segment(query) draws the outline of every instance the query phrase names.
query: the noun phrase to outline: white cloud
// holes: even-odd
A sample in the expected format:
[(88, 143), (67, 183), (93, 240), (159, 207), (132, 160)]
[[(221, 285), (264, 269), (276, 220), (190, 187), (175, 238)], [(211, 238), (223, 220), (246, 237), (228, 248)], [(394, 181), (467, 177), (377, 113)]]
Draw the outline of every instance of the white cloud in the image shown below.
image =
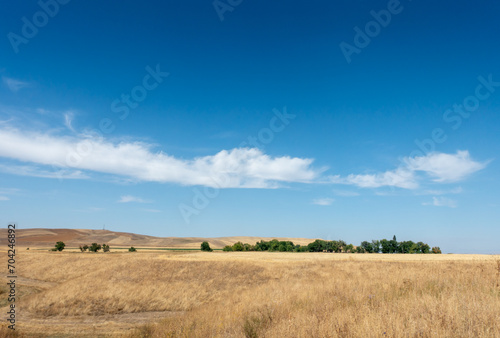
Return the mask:
[(11, 91), (15, 93), (19, 91), (20, 89), (31, 86), (32, 85), (28, 82), (21, 81), (16, 79), (10, 78), (3, 76), (2, 79), (4, 83)]
[(431, 202), (426, 202), (422, 204), (424, 205), (428, 205), (449, 207), (452, 208), (456, 208), (457, 206), (457, 202), (454, 200), (444, 197), (433, 197), (433, 201)]
[(99, 137), (92, 138), (87, 136), (65, 137), (39, 133), (21, 132), (15, 129), (0, 129), (0, 156), (21, 161), (74, 170), (78, 172), (86, 170), (128, 177), (142, 181), (169, 182), (187, 185), (199, 185), (223, 188), (275, 188), (282, 182), (310, 182), (316, 179), (321, 172), (311, 168), (313, 159), (284, 156), (280, 157), (272, 157), (255, 148), (237, 148), (230, 150), (223, 150), (213, 155), (189, 159), (179, 159), (161, 152), (152, 150), (152, 145), (141, 142), (122, 142), (116, 144)]
[(10, 200), (8, 197), (4, 196), (0, 196), (0, 201), (5, 201)]
[(331, 205), (334, 201), (334, 199), (328, 198), (320, 198), (318, 199), (314, 199), (312, 203), (316, 205), (326, 206)]
[(404, 168), (398, 168), (398, 169), (375, 174), (359, 174), (357, 175), (351, 174), (344, 178), (337, 176), (331, 178), (333, 183), (356, 185), (363, 188), (376, 188), (386, 186), (401, 187), (399, 188), (413, 189), (418, 186), (414, 173)]
[(432, 153), (426, 156), (411, 158), (406, 158), (404, 161), (409, 169), (415, 171), (422, 171), (430, 175), (437, 182), (455, 182), (463, 179), (473, 173), (485, 168), (488, 162), (480, 163), (472, 160), (468, 151), (457, 151), (457, 154)]
[(385, 186), (409, 189), (415, 189), (419, 187), (419, 182), (422, 178), (416, 174), (422, 172), (432, 177), (434, 182), (443, 183), (460, 181), (464, 179), (468, 176), (486, 167), (489, 162), (480, 163), (471, 159), (468, 151), (457, 151), (457, 154), (432, 153), (422, 157), (406, 158), (403, 159), (403, 164), (396, 169), (374, 174), (351, 174), (346, 177), (334, 176), (330, 177), (331, 182), (336, 183), (354, 185), (365, 188), (377, 188)]
[(149, 203), (148, 201), (144, 200), (141, 198), (129, 195), (123, 195), (125, 196), (121, 196), (120, 200), (116, 201), (119, 203), (127, 203), (131, 202), (142, 203)]

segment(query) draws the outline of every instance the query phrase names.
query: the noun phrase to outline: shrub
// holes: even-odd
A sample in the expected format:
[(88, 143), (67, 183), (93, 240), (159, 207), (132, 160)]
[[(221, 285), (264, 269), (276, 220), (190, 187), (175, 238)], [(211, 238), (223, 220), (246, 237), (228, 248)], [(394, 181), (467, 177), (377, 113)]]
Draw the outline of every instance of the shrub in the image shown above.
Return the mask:
[(137, 251), (133, 246), (129, 248), (128, 251), (131, 252), (136, 252)]
[(244, 250), (244, 246), (242, 242), (238, 242), (234, 244), (232, 248), (232, 251), (242, 251)]
[(213, 251), (210, 247), (209, 243), (205, 241), (201, 243), (201, 249), (202, 251), (206, 251), (210, 252)]
[(102, 248), (100, 244), (94, 243), (93, 242), (89, 248), (89, 251), (93, 252), (97, 252)]
[(52, 251), (63, 251), (65, 246), (65, 243), (61, 241), (60, 241), (55, 244), (55, 250)]
[(103, 252), (109, 252), (110, 250), (110, 249), (109, 245), (103, 244), (102, 245)]
[(432, 253), (436, 254), (440, 254), (442, 253), (440, 248), (438, 247), (433, 247), (432, 249)]
[(226, 245), (223, 249), (224, 252), (234, 251), (233, 250), (232, 246), (228, 245)]

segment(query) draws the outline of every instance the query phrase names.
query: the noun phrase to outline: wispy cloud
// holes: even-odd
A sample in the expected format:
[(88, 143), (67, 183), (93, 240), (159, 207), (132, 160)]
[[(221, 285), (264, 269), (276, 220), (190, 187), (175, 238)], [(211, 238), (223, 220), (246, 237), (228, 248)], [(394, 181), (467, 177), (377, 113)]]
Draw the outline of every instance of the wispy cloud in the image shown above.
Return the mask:
[(16, 194), (20, 192), (21, 190), (17, 188), (0, 188), (0, 193), (1, 195), (5, 195)]
[(429, 205), (441, 207), (443, 206), (445, 207), (456, 208), (457, 206), (457, 202), (454, 200), (444, 197), (433, 197), (433, 201), (431, 202), (424, 202), (423, 205)]
[(0, 201), (5, 201), (10, 200), (8, 197), (4, 196), (0, 196)]
[(463, 191), (462, 187), (458, 187), (448, 190), (425, 190), (418, 193), (416, 194), (419, 195), (435, 195), (435, 196), (439, 195), (458, 194), (462, 193)]
[(70, 131), (75, 132), (75, 130), (72, 125), (72, 122), (74, 118), (74, 112), (70, 111), (64, 113), (64, 123), (65, 125)]
[(123, 195), (125, 196), (121, 196), (119, 200), (116, 202), (121, 203), (128, 203), (132, 202), (139, 203), (151, 203), (141, 198), (130, 195)]
[(377, 188), (387, 186), (408, 189), (415, 189), (419, 187), (419, 181), (425, 178), (418, 174), (422, 173), (426, 176), (431, 177), (432, 181), (440, 183), (456, 182), (464, 179), (474, 173), (485, 168), (490, 161), (480, 162), (472, 160), (468, 151), (457, 151), (457, 154), (435, 153), (431, 153), (426, 156), (402, 159), (403, 164), (396, 169), (374, 174), (351, 174), (346, 177), (336, 176), (331, 176), (330, 180), (334, 183), (355, 185), (364, 188)]
[(30, 87), (32, 85), (28, 82), (27, 82), (11, 78), (3, 76), (2, 75), (2, 80), (5, 85), (13, 92), (16, 93), (21, 89), (26, 87)]
[(25, 165), (6, 165), (0, 164), (0, 172), (17, 175), (24, 176), (28, 176), (44, 178), (65, 179), (88, 179), (89, 177), (80, 170), (76, 170), (64, 168), (57, 168), (52, 171), (43, 169), (37, 166)]
[(317, 198), (319, 199), (314, 199), (312, 202), (312, 204), (323, 206), (327, 206), (332, 204), (334, 201), (334, 199), (330, 198)]
[(7, 124), (14, 120), (14, 118), (10, 117), (12, 118), (10, 118), (7, 120), (2, 120), (1, 119), (0, 124)]
[[(82, 136), (68, 137), (6, 129), (0, 129), (0, 156), (7, 158), (49, 166), (56, 166), (78, 170), (89, 170), (134, 178), (141, 181), (170, 182), (185, 185), (199, 185), (223, 188), (276, 188), (280, 182), (310, 182), (316, 179), (322, 171), (311, 168), (313, 159), (284, 156), (280, 157), (272, 157), (255, 148), (238, 148), (220, 151), (214, 155), (195, 158), (191, 160), (179, 159), (159, 151), (153, 151), (153, 145), (142, 142), (129, 142), (113, 143), (102, 138), (91, 138)], [(84, 149), (86, 153), (78, 153), (78, 149)]]

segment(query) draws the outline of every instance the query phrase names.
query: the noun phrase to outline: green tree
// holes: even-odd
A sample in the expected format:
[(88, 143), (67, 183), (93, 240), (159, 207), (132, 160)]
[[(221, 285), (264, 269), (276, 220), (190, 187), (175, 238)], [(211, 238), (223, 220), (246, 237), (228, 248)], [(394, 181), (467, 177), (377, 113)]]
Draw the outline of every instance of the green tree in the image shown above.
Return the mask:
[(136, 252), (137, 251), (136, 248), (134, 248), (133, 246), (129, 248), (128, 251), (131, 252)]
[(313, 242), (308, 244), (308, 248), (310, 252), (322, 252), (322, 251), (327, 249), (326, 241), (318, 239)]
[(425, 254), (431, 253), (430, 252), (430, 246), (428, 244), (424, 243), (423, 244), (422, 246), (421, 244), (421, 252)]
[(205, 241), (201, 243), (201, 250), (204, 251), (210, 252), (213, 251), (210, 247), (209, 243)]
[(363, 248), (365, 252), (370, 253), (372, 253), (374, 251), (372, 243), (371, 243), (367, 241), (362, 241), (360, 247), (362, 247)]
[(399, 249), (399, 243), (398, 243), (395, 235), (394, 235), (392, 240), (388, 242), (390, 242), (390, 253), (396, 253), (400, 252)]
[(269, 249), (269, 242), (268, 242), (261, 240), (261, 241), (256, 243), (255, 246), (255, 250), (258, 251), (268, 251)]
[(269, 246), (268, 250), (271, 251), (279, 251), (279, 247), (280, 243), (277, 239), (274, 239), (269, 242)]
[(432, 249), (432, 253), (435, 254), (440, 254), (442, 253), (440, 248), (438, 247), (433, 247)]
[(63, 251), (65, 247), (65, 243), (61, 241), (58, 241), (55, 245), (55, 250), (53, 251)]
[(240, 242), (234, 243), (232, 247), (232, 251), (242, 251), (244, 250), (244, 246), (242, 242), (238, 241)]
[(348, 253), (352, 253), (354, 252), (354, 248), (353, 244), (349, 244), (344, 247), (344, 252)]
[(92, 252), (97, 252), (101, 249), (101, 245), (96, 243), (92, 243), (90, 247), (89, 246), (89, 251)]
[(109, 245), (105, 244), (102, 244), (103, 253), (104, 252), (109, 252), (110, 250), (110, 249)]
[(380, 253), (381, 249), (381, 245), (379, 240), (372, 240), (372, 244), (373, 252), (376, 253)]
[(382, 239), (381, 241), (380, 239), (381, 252), (384, 253), (390, 253), (392, 247), (390, 241), (389, 241), (386, 239)]
[(412, 241), (404, 241), (399, 243), (399, 252), (402, 253), (411, 253), (412, 249), (413, 248), (415, 243)]
[(366, 253), (366, 249), (362, 246), (357, 246), (355, 250), (356, 253)]
[(224, 252), (234, 251), (233, 250), (232, 246), (228, 245), (226, 245), (223, 249)]
[(294, 251), (297, 252), (308, 252), (308, 248), (307, 246), (303, 246), (296, 244), (298, 245), (295, 245)]
[(289, 241), (280, 241), (278, 247), (278, 251), (283, 252), (291, 252), (294, 250), (294, 246), (293, 242)]

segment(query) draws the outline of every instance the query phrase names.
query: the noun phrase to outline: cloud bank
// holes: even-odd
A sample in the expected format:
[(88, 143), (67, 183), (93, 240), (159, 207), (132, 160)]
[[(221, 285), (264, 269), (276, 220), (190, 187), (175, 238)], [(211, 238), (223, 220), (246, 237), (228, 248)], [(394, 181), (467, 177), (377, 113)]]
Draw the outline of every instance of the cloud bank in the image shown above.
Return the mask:
[[(314, 183), (325, 182), (325, 178), (321, 177), (325, 168), (317, 169), (312, 167), (313, 159), (286, 156), (272, 157), (255, 148), (236, 148), (229, 150), (221, 150), (217, 154), (189, 159), (181, 159), (155, 150), (153, 145), (142, 142), (113, 142), (97, 135), (82, 134), (75, 136), (59, 136), (47, 133), (23, 132), (17, 129), (0, 127), (0, 157), (24, 162), (24, 165), (10, 165), (0, 164), (0, 171), (20, 175), (51, 178), (76, 179), (88, 179), (90, 172), (109, 174), (131, 180), (204, 186), (218, 188), (276, 188), (285, 183), (297, 182), (302, 183)], [(371, 174), (351, 174), (344, 177), (338, 175), (327, 177), (327, 183), (352, 185), (363, 188), (396, 187), (407, 189), (416, 189), (424, 179), (437, 183), (457, 182), (486, 167), (489, 162), (478, 162), (472, 159), (468, 151), (458, 151), (454, 154), (439, 153), (435, 152), (421, 157), (403, 158), (400, 166), (392, 170)], [(71, 127), (70, 118), (67, 124)]]
[[(89, 171), (124, 176), (141, 181), (168, 182), (186, 185), (200, 185), (221, 188), (273, 188), (284, 182), (310, 182), (316, 179), (322, 171), (311, 168), (313, 159), (284, 156), (280, 157), (272, 157), (255, 148), (237, 148), (230, 150), (222, 150), (214, 155), (187, 159), (179, 159), (159, 151), (155, 152), (152, 145), (141, 142), (127, 142), (113, 143), (102, 138), (81, 135), (77, 137), (57, 136), (47, 134), (22, 132), (16, 129), (2, 129), (0, 133), (0, 157), (2, 157), (44, 166), (50, 166), (55, 170), (51, 174), (45, 169), (32, 166), (24, 166), (22, 174), (45, 177), (57, 176), (57, 169), (73, 178), (86, 177), (81, 171)], [(9, 170), (12, 174), (16, 170)]]

